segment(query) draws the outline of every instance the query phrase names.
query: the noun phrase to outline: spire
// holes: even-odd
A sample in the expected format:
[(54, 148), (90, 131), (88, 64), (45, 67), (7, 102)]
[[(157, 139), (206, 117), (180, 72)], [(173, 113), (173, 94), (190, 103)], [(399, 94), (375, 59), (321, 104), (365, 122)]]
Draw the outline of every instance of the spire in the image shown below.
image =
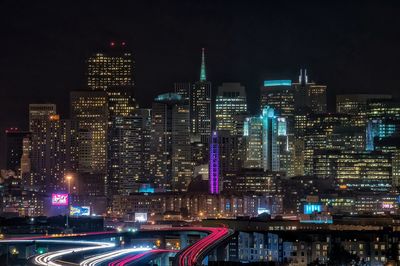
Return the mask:
[(201, 66), (200, 77), (200, 81), (206, 81), (206, 75), (205, 60), (205, 50), (206, 49), (202, 48), (202, 57)]
[(300, 69), (299, 83), (303, 85), (308, 84), (308, 82), (307, 69)]

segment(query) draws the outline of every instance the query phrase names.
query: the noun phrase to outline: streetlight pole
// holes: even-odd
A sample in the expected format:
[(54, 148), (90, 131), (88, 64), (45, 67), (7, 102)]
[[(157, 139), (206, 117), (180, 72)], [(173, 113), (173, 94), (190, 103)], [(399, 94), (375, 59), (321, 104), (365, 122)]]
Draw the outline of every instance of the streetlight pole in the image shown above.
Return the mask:
[(70, 185), (72, 177), (71, 175), (67, 175), (66, 177), (68, 184), (68, 199), (66, 221), (66, 229), (69, 229), (69, 220), (70, 204)]

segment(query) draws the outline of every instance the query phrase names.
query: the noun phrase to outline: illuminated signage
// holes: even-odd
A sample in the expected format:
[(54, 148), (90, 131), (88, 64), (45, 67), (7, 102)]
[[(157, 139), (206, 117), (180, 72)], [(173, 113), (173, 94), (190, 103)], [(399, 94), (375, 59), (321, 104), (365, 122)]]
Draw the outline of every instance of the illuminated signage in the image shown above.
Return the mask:
[(304, 214), (311, 214), (315, 212), (320, 212), (322, 211), (322, 207), (321, 204), (307, 204), (305, 205), (304, 206)]
[(382, 208), (385, 209), (390, 209), (394, 208), (394, 206), (393, 202), (383, 202), (382, 204)]
[(135, 213), (135, 222), (146, 222), (147, 220), (147, 213)]
[(290, 86), (292, 85), (292, 81), (290, 80), (268, 80), (264, 81), (264, 83), (265, 88), (266, 87), (277, 86)]
[(88, 206), (71, 206), (70, 209), (70, 215), (73, 216), (90, 216), (90, 207)]
[(52, 205), (55, 206), (67, 206), (68, 204), (68, 194), (62, 193), (53, 193), (52, 196)]
[(258, 215), (265, 213), (270, 214), (270, 210), (269, 210), (266, 208), (259, 207), (257, 211)]

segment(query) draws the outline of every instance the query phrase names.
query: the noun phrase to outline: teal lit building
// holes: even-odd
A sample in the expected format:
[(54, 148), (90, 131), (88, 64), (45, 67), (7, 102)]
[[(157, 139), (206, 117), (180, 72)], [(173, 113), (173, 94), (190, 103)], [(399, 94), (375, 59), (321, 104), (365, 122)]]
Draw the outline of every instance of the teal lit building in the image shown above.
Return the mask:
[(279, 120), (273, 108), (267, 106), (263, 110), (261, 116), (247, 118), (244, 124), (244, 134), (246, 150), (244, 164), (245, 168), (261, 168), (265, 171), (269, 170), (274, 171), (280, 171), (280, 152), (278, 138)]

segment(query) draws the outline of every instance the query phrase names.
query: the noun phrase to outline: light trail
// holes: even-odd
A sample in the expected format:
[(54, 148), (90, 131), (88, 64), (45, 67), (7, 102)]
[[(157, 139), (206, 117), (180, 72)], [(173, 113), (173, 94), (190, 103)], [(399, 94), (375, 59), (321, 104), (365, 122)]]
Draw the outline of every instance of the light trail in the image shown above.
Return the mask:
[(63, 238), (74, 237), (93, 236), (97, 236), (113, 234), (119, 233), (116, 231), (101, 231), (99, 232), (77, 233), (65, 234), (57, 234), (38, 236), (29, 237), (25, 237), (9, 238), (5, 240), (31, 240), (44, 239)]
[[(91, 251), (93, 250), (100, 249), (111, 248), (116, 245), (112, 243), (84, 241), (60, 240), (33, 240), (36, 242), (64, 244), (76, 244), (91, 245), (88, 247), (83, 247), (67, 249), (60, 250), (58, 251), (50, 252), (34, 257), (34, 263), (38, 265), (47, 266), (62, 266), (62, 264), (59, 264), (53, 261), (65, 255), (87, 251)], [(9, 240), (12, 242), (30, 242), (27, 240)]]
[(215, 243), (219, 240), (223, 239), (225, 236), (229, 234), (229, 229), (225, 228), (208, 228), (209, 231), (211, 231), (211, 234), (201, 239), (194, 244), (185, 249), (181, 254), (178, 254), (178, 260), (179, 258), (178, 265), (181, 266), (192, 266), (196, 264), (198, 259), (201, 254), (205, 250), (210, 246)]
[(95, 256), (85, 260), (80, 263), (81, 266), (93, 266), (98, 265), (112, 259), (129, 253), (136, 252), (143, 252), (151, 250), (150, 248), (129, 248), (127, 249), (123, 249), (110, 252)]
[(133, 255), (128, 256), (115, 261), (108, 264), (108, 266), (124, 266), (129, 263), (133, 263), (140, 260), (144, 257), (146, 256), (150, 256), (159, 253), (174, 253), (178, 252), (175, 250), (171, 250), (158, 249), (154, 250), (151, 250), (144, 253)]

